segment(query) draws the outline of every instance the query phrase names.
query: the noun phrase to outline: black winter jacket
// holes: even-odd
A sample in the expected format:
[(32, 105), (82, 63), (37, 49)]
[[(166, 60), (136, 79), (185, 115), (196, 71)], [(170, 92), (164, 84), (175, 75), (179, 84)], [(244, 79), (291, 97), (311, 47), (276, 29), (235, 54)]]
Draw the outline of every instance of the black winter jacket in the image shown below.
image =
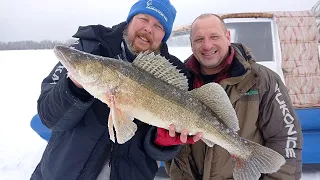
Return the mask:
[[(38, 100), (38, 113), (42, 121), (48, 128), (52, 129), (52, 135), (44, 152), (41, 160), (31, 177), (32, 180), (95, 180), (103, 167), (104, 163), (110, 163), (111, 167), (110, 180), (153, 180), (158, 169), (156, 160), (163, 161), (171, 159), (179, 152), (181, 146), (159, 147), (153, 143), (156, 135), (156, 128), (137, 120), (134, 120), (138, 127), (136, 134), (132, 139), (122, 145), (114, 143), (110, 140), (107, 126), (109, 111), (107, 105), (94, 98), (83, 89), (76, 88), (66, 74), (66, 70), (59, 62), (49, 75), (43, 80), (41, 88), (41, 94)], [(108, 57), (123, 58), (121, 44), (123, 41), (123, 33), (126, 23), (124, 22), (109, 28), (99, 25), (80, 27), (74, 37), (80, 39), (72, 46), (77, 49), (94, 54)], [(185, 72), (183, 63), (176, 58), (168, 53), (167, 45), (163, 44), (161, 50), (161, 55), (165, 56), (171, 62), (176, 65)], [(133, 56), (126, 51), (128, 56)]]

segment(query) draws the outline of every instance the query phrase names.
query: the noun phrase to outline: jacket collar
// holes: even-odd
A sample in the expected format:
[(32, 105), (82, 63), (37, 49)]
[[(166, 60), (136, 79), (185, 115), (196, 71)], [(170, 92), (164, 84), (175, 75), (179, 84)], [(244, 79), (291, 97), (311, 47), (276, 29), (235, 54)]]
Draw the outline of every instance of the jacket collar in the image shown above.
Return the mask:
[[(230, 98), (231, 102), (233, 103), (237, 100), (243, 95), (251, 88), (252, 88), (259, 78), (259, 73), (251, 68), (251, 64), (256, 62), (252, 57), (251, 53), (248, 48), (241, 44), (231, 44), (235, 51), (234, 59), (229, 73), (229, 77), (221, 81), (220, 84), (226, 91), (228, 86), (238, 85), (233, 87)], [(200, 74), (201, 74), (199, 62), (195, 59), (193, 55), (191, 55), (186, 62), (187, 67), (194, 77), (194, 81), (201, 80)], [(244, 56), (239, 48), (243, 48), (245, 54), (245, 58)]]

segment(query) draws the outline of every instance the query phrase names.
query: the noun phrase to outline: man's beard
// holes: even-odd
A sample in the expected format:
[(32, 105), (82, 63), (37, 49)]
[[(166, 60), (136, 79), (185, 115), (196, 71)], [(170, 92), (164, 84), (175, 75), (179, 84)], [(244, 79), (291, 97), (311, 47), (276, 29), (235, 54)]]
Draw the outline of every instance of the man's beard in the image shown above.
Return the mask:
[[(137, 50), (134, 46), (132, 41), (129, 40), (128, 33), (128, 25), (127, 25), (124, 30), (123, 33), (123, 38), (126, 44), (129, 51), (136, 56), (142, 51)], [(160, 45), (157, 49), (153, 50), (155, 49), (149, 49), (149, 50), (154, 52), (156, 54), (160, 54), (160, 49), (162, 45), (161, 43)], [(136, 33), (135, 36), (137, 36)]]

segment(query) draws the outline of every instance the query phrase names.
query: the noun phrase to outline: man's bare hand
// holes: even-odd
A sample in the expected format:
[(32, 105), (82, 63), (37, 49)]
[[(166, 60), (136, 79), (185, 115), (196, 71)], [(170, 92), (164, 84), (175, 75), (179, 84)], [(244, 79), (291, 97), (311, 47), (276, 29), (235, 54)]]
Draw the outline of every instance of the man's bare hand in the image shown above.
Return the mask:
[(162, 146), (170, 146), (177, 145), (190, 144), (194, 144), (201, 139), (202, 135), (202, 133), (197, 133), (197, 134), (190, 136), (189, 134), (188, 136), (189, 132), (187, 129), (183, 129), (181, 133), (176, 133), (174, 125), (170, 125), (169, 128), (169, 130), (167, 130), (163, 128), (157, 128), (157, 135), (155, 141), (156, 144)]
[[(183, 143), (191, 142), (191, 141), (195, 142), (199, 141), (202, 136), (202, 133), (198, 133), (192, 136), (188, 136), (189, 132), (187, 129), (183, 129), (181, 133), (180, 134), (180, 141)], [(169, 128), (169, 133), (170, 137), (175, 137), (177, 134), (175, 130), (175, 127), (172, 123)]]

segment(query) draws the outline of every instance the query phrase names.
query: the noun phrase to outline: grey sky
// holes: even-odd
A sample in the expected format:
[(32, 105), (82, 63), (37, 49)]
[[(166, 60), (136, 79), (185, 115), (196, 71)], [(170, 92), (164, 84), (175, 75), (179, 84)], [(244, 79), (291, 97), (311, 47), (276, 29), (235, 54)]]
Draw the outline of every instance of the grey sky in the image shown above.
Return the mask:
[[(111, 26), (125, 20), (130, 8), (137, 0), (47, 0), (0, 0), (0, 41), (7, 42), (7, 41), (30, 40), (34, 40), (38, 41), (46, 39), (55, 40), (65, 40), (70, 39), (79, 26), (94, 24), (101, 24), (107, 26)], [(318, 0), (170, 0), (174, 4), (177, 10), (177, 15), (174, 27), (189, 23), (196, 17), (202, 13), (249, 12), (273, 11), (292, 10), (290, 11), (305, 10), (309, 10), (315, 5)]]

